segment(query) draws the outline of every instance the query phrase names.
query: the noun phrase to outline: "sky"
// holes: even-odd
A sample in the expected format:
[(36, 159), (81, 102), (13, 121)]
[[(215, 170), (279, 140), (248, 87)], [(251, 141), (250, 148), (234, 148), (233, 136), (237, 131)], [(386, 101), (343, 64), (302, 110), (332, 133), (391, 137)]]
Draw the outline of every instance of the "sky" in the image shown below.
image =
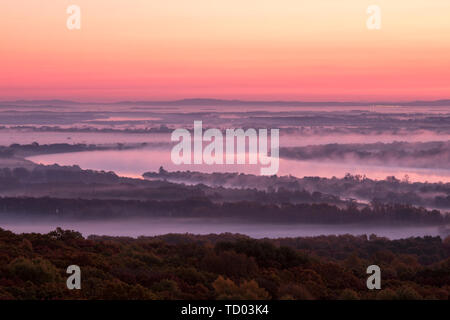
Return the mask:
[[(300, 100), (311, 101), (328, 100), (345, 101), (414, 100), (421, 99), (430, 100), (450, 98), (450, 0), (442, 0), (188, 0), (1, 0), (0, 5), (0, 100), (33, 99), (68, 99), (82, 101), (152, 100), (167, 100), (197, 97), (254, 100)], [(381, 30), (369, 30), (366, 25), (368, 5), (377, 4), (381, 10)], [(68, 5), (78, 5), (81, 10), (81, 29), (69, 30), (65, 24), (70, 15), (66, 12)]]

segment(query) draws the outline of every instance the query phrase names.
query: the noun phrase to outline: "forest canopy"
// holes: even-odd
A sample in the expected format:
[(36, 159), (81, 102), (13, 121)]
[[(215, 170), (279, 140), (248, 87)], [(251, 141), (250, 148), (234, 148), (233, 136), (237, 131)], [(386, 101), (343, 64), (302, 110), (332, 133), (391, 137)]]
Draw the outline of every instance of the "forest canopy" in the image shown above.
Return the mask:
[[(450, 292), (450, 238), (429, 237), (392, 240), (375, 236), (324, 236), (309, 238), (288, 238), (255, 240), (243, 235), (232, 234), (210, 235), (170, 234), (162, 236), (133, 238), (123, 237), (91, 236), (85, 239), (79, 232), (59, 229), (46, 234), (17, 234), (0, 229), (0, 299), (437, 299), (448, 300)], [(366, 267), (373, 264), (379, 265), (382, 271), (382, 290), (368, 290), (366, 286)], [(66, 286), (66, 267), (75, 264), (80, 266), (82, 274), (82, 290), (68, 290)]]

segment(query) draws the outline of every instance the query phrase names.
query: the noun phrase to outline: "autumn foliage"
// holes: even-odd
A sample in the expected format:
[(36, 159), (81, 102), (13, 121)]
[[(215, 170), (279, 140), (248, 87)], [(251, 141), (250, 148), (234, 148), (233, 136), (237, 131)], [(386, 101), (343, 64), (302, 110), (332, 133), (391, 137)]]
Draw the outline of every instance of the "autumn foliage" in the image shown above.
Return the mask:
[[(450, 238), (431, 237), (390, 240), (373, 236), (325, 236), (310, 238), (295, 238), (254, 240), (245, 236), (229, 234), (203, 236), (172, 234), (156, 237), (127, 238), (93, 236), (85, 239), (77, 232), (58, 229), (47, 234), (16, 234), (0, 229), (0, 299), (347, 299), (448, 299), (450, 292)], [(366, 286), (366, 267), (372, 264), (380, 265), (382, 272), (382, 290), (368, 290)], [(82, 273), (82, 290), (68, 290), (66, 286), (66, 267), (74, 264), (80, 266)]]

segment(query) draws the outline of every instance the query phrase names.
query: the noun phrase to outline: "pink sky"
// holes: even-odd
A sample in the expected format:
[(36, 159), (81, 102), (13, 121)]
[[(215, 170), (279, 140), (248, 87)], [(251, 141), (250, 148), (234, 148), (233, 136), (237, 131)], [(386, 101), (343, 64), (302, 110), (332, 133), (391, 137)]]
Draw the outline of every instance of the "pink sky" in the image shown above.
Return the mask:
[[(39, 0), (0, 1), (0, 100), (21, 99), (63, 99), (109, 101), (113, 100), (172, 99), (200, 97), (251, 99), (314, 100), (404, 100), (450, 98), (450, 0), (380, 0), (376, 2), (361, 0), (245, 0), (189, 0), (156, 1), (152, 0), (75, 0), (69, 1)], [(382, 29), (374, 31), (366, 29), (367, 7), (375, 3), (382, 9)], [(81, 30), (68, 30), (66, 9), (71, 3), (81, 7)]]

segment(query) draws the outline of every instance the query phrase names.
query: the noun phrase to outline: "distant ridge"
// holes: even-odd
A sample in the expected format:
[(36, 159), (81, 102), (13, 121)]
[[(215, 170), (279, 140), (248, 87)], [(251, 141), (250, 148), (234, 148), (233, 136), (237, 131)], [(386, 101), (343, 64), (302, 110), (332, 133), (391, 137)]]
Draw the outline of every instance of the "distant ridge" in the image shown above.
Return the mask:
[(4, 104), (5, 103), (14, 103), (23, 104), (32, 103), (51, 104), (82, 104), (82, 103), (74, 101), (66, 100), (52, 99), (50, 100), (25, 100), (5, 101), (0, 101), (0, 103)]
[(429, 101), (422, 100), (412, 101), (352, 101), (291, 101), (275, 100), (271, 101), (257, 100), (229, 100), (221, 99), (199, 98), (191, 99), (169, 100), (155, 101), (157, 100), (143, 101), (130, 101), (108, 102), (104, 103), (100, 102), (79, 102), (67, 100), (27, 100), (5, 101), (0, 101), (0, 105), (11, 104), (19, 104), (23, 105), (32, 104), (48, 104), (52, 105), (59, 104), (68, 105), (66, 104), (81, 105), (93, 104), (96, 105), (115, 105), (124, 104), (140, 106), (239, 106), (300, 106), (369, 106), (373, 105), (384, 106), (450, 106), (450, 99), (433, 100)]
[(208, 99), (197, 98), (193, 99), (185, 99), (169, 101), (124, 101), (114, 103), (116, 104), (149, 105), (156, 105), (175, 106), (179, 105), (196, 106), (206, 106), (210, 105), (221, 106), (233, 106), (237, 105), (256, 106), (266, 105), (271, 106), (277, 105), (282, 106), (359, 106), (382, 105), (415, 106), (450, 106), (450, 99), (427, 101), (408, 101), (404, 102), (380, 101), (363, 102), (357, 101), (318, 101), (314, 102), (302, 101), (288, 101), (278, 100), (268, 101), (234, 100)]

